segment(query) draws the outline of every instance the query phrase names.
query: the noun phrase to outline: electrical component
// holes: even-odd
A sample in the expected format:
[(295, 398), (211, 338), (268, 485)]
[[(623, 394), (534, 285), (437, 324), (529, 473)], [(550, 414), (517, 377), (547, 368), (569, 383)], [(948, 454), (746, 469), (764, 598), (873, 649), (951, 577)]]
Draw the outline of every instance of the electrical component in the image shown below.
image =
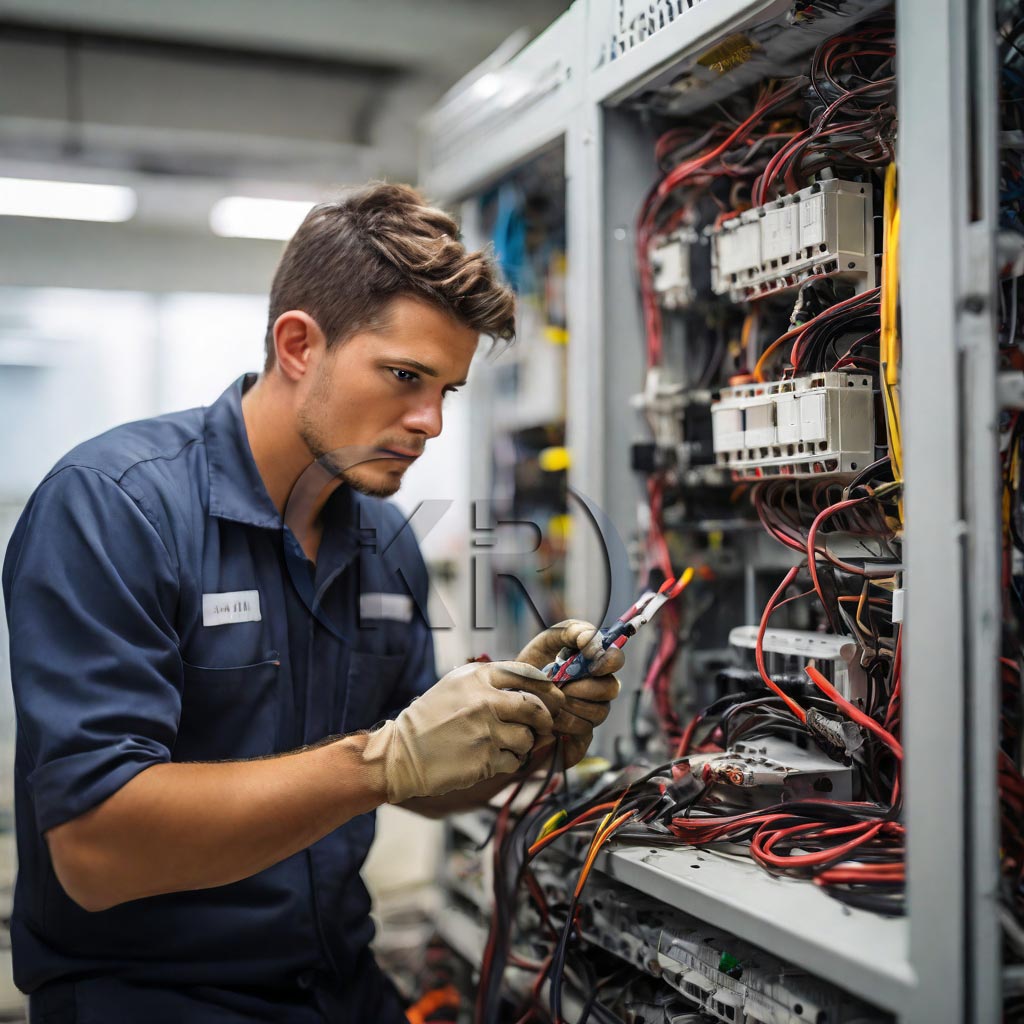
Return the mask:
[(694, 775), (715, 790), (709, 795), (710, 801), (748, 808), (772, 806), (789, 800), (820, 799), (823, 793), (836, 800), (851, 800), (853, 793), (851, 768), (840, 765), (812, 748), (803, 749), (788, 741), (775, 737), (766, 737), (762, 740), (735, 743), (725, 752), (689, 755), (689, 764)]
[(698, 399), (687, 403), (683, 411), (683, 424), (685, 467), (692, 467), (714, 465), (715, 459), (710, 402), (703, 402)]
[(875, 286), (874, 241), (871, 188), (863, 183), (826, 179), (724, 222), (712, 236), (712, 290), (718, 294), (728, 294), (734, 302), (746, 301), (796, 286), (812, 275), (836, 276), (851, 281), (859, 292)]
[(690, 1004), (682, 1000), (672, 990), (655, 996), (643, 997), (631, 996), (623, 1001), (620, 1013), (625, 1024), (706, 1024), (708, 1018), (699, 1012), (693, 1012)]
[(653, 435), (653, 442), (641, 442), (633, 446), (632, 464), (635, 471), (651, 473), (669, 469), (685, 470), (715, 465), (715, 456), (712, 434), (711, 412), (712, 392), (701, 389), (692, 389), (657, 367), (651, 367), (645, 378), (644, 391), (632, 397), (630, 405), (644, 414)]
[(893, 592), (892, 617), (893, 623), (901, 624), (904, 620), (905, 598), (906, 592), (903, 586), (899, 586)]
[[(852, 637), (791, 629), (767, 628), (764, 634), (762, 646), (764, 653), (794, 659), (800, 662), (812, 662), (825, 673), (842, 696), (853, 703), (862, 704), (867, 692), (867, 679), (860, 664), (861, 648)], [(734, 627), (729, 634), (729, 644), (734, 647), (756, 650), (759, 625)], [(794, 672), (799, 671), (803, 665), (791, 666)]]
[(871, 376), (855, 373), (831, 372), (777, 382), (738, 385), (723, 389), (719, 401), (712, 405), (713, 442), (717, 463), (733, 470), (736, 478), (781, 475), (796, 477), (853, 473), (873, 463), (875, 438), (873, 384)]
[(660, 448), (670, 451), (676, 449), (684, 443), (682, 428), (682, 414), (687, 402), (685, 384), (659, 367), (651, 367), (645, 376), (643, 392), (631, 397), (631, 405), (644, 414), (651, 428), (655, 444)]
[(710, 257), (707, 243), (692, 227), (682, 227), (656, 242), (652, 248), (650, 259), (653, 275), (653, 289), (660, 305), (667, 310), (677, 310), (689, 308), (697, 300), (698, 296), (707, 292), (710, 282)]
[[(884, 1019), (833, 986), (817, 980), (729, 934), (624, 886), (603, 878), (592, 882), (582, 902), (581, 931), (587, 942), (597, 945), (632, 964), (640, 971), (660, 979), (711, 1018), (729, 1024), (835, 1024), (856, 1017), (864, 1021)], [(533, 868), (549, 902), (556, 905), (566, 899), (566, 873), (556, 860)], [(656, 1003), (679, 1009), (663, 996)]]

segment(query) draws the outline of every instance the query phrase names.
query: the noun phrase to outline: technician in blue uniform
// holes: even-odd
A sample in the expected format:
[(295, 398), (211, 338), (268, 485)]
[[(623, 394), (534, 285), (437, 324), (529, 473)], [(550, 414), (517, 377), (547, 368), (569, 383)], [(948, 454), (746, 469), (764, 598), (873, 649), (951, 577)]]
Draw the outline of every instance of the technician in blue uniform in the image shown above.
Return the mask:
[(558, 690), (538, 671), (564, 643), (596, 652), (592, 626), (572, 621), (543, 632), (512, 663), (470, 664), (437, 680), (425, 609), (428, 581), (416, 541), (387, 497), (441, 426), (443, 397), (465, 380), (480, 332), (507, 339), (513, 330), (513, 301), (484, 255), (463, 249), (454, 223), (405, 186), (376, 185), (313, 210), (286, 249), (272, 287), (265, 372), (234, 382), (212, 406), (127, 425), (81, 445), (60, 461), (34, 493), (14, 533), (2, 570), (18, 721), (16, 803), (19, 862), (12, 929), (16, 982), (30, 997), (30, 1019), (41, 1024), (237, 1024), (250, 1021), (396, 1023), (405, 1019), (397, 995), (372, 960), (368, 896), (358, 874), (373, 836), (375, 807), (391, 801), (434, 815), (487, 800), (517, 772), (550, 756), (550, 737), (565, 734), (568, 761), (579, 760), (617, 691), (618, 652), (598, 666), (605, 676)]

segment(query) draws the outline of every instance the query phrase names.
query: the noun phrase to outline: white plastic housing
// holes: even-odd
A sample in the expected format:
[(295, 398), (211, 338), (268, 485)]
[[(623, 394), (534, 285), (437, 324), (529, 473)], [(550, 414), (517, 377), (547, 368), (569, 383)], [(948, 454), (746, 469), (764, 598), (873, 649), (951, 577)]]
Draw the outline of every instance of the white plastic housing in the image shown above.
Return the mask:
[(736, 478), (757, 478), (779, 476), (805, 477), (826, 474), (854, 474), (874, 460), (874, 403), (872, 378), (862, 373), (828, 372), (796, 379), (736, 386), (722, 390), (719, 401), (712, 405), (713, 443), (717, 464), (732, 469)]
[(697, 240), (692, 229), (682, 228), (667, 236), (652, 247), (650, 258), (653, 275), (653, 287), (660, 305), (664, 308), (672, 310), (688, 308), (696, 298), (691, 272), (691, 247)]
[(868, 184), (828, 179), (745, 212), (728, 221), (712, 234), (712, 290), (718, 294), (728, 294), (734, 302), (745, 301), (798, 285), (812, 275), (831, 275), (851, 281), (859, 292), (875, 286), (874, 240), (871, 190)]

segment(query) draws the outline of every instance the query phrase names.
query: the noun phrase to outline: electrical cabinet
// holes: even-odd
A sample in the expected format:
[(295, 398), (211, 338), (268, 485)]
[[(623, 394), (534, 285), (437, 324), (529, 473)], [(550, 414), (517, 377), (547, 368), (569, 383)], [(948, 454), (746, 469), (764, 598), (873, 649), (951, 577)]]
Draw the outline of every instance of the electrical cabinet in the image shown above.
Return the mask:
[[(1014, 188), (1002, 185), (998, 128), (1000, 64), (1021, 24), (1009, 6), (944, 0), (661, 0), (579, 0), (549, 31), (499, 66), (485, 66), (428, 121), (423, 183), (430, 196), (461, 210), (467, 240), (501, 243), (493, 205), (502, 189), (519, 190), (523, 246), (536, 254), (557, 234), (559, 271), (532, 281), (533, 339), (558, 334), (557, 356), (507, 353), (474, 368), (473, 494), (531, 494), (561, 544), (546, 549), (564, 568), (544, 581), (551, 611), (610, 624), (659, 566), (700, 570), (669, 619), (629, 648), (622, 693), (594, 746), (611, 763), (677, 764), (660, 783), (674, 800), (701, 786), (701, 812), (667, 819), (670, 835), (629, 822), (589, 857), (590, 833), (570, 833), (537, 858), (533, 881), (551, 906), (577, 906), (579, 942), (553, 996), (554, 973), (536, 975), (537, 1020), (559, 1001), (564, 1019), (647, 1021), (991, 1021), (1014, 1018), (1021, 986), (1000, 937), (1006, 841), (999, 838), (1000, 704), (1009, 692), (1002, 579), (1015, 576), (1018, 554), (1004, 566), (999, 487), (1007, 464), (1007, 424), (1024, 402), (1016, 357), (1016, 277), (1024, 248), (1006, 227)], [(745, 844), (706, 841), (714, 806), (766, 810), (818, 799), (879, 805), (879, 833), (898, 839), (860, 848), (876, 889), (815, 871), (767, 870)], [(448, 901), (437, 926), (472, 963), (488, 958), (497, 862), (478, 853), (494, 816), (461, 814), (449, 823)], [(767, 714), (787, 716), (786, 697), (812, 720), (781, 739), (759, 722), (731, 736), (745, 711), (716, 718), (715, 705), (760, 686), (765, 676), (781, 691)], [(510, 614), (503, 632), (466, 631), (466, 648), (509, 657), (540, 625), (527, 614)], [(587, 956), (599, 971), (634, 972), (617, 1017), (587, 1001)], [(534, 974), (513, 963), (505, 980), (528, 1005)], [(566, 887), (589, 858), (594, 869), (576, 905)], [(885, 749), (855, 712), (866, 713), (898, 746)], [(815, 853), (815, 844), (771, 840), (798, 857)], [(541, 430), (526, 449), (516, 431)]]

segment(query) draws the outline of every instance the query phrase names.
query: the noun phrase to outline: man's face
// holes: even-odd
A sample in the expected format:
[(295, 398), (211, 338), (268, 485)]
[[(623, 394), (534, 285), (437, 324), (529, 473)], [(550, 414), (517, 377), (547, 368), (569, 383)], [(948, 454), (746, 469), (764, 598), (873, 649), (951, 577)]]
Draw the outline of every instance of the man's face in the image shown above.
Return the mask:
[[(324, 354), (298, 413), (298, 431), (314, 457), (331, 464), (343, 481), (362, 493), (385, 497), (398, 491), (405, 471), (423, 451), (427, 441), (442, 431), (442, 405), (446, 395), (465, 383), (478, 342), (478, 333), (425, 302), (401, 296), (391, 302), (383, 328), (358, 333)], [(381, 450), (382, 458), (343, 455), (334, 461), (329, 454), (345, 448)]]

